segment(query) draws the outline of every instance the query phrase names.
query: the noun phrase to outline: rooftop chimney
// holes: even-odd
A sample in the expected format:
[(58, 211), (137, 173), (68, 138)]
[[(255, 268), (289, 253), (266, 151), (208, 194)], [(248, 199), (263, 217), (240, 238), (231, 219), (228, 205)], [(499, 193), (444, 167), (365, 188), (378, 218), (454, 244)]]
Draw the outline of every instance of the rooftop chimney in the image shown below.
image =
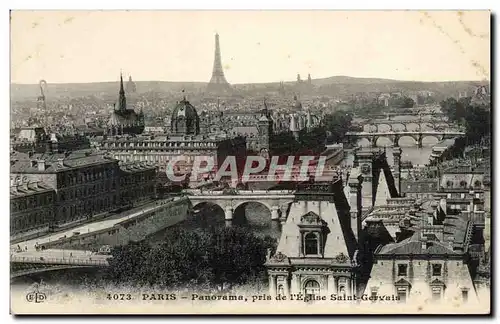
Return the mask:
[(427, 237), (422, 235), (421, 239), (422, 249), (424, 252), (429, 246)]
[(41, 160), (37, 161), (38, 166), (38, 170), (41, 171), (45, 171), (46, 167), (45, 160)]

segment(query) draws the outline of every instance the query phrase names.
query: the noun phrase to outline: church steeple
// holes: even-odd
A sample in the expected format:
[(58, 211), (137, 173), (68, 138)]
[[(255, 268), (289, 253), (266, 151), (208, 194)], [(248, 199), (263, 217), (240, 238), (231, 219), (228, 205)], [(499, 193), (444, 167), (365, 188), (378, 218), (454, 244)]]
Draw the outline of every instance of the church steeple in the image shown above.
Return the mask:
[(123, 82), (123, 77), (121, 72), (120, 74), (120, 86), (119, 95), (118, 104), (116, 108), (120, 111), (124, 111), (127, 109), (125, 93)]

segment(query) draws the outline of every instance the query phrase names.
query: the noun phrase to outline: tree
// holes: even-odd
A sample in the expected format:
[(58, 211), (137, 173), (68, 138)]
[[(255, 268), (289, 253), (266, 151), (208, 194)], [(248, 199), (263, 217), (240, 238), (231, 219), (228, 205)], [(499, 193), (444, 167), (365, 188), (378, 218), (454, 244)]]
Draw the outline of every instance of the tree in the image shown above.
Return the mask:
[(356, 109), (356, 114), (360, 116), (366, 117), (370, 117), (374, 115), (382, 114), (386, 108), (383, 104), (376, 100), (375, 100), (371, 102), (362, 107), (357, 110)]
[(341, 111), (337, 111), (332, 114), (324, 115), (323, 123), (326, 131), (330, 132), (327, 140), (328, 143), (338, 143), (343, 142), (346, 138), (346, 133), (351, 130), (352, 126), (352, 115), (348, 113)]
[(465, 97), (458, 100), (452, 98), (448, 98), (440, 103), (441, 108), (450, 121), (456, 122), (464, 126), (466, 134), (464, 139), (455, 143), (457, 150), (462, 151), (468, 145), (480, 143), (483, 138), (491, 135), (491, 113), (489, 103), (480, 102), (476, 101), (472, 101), (470, 97)]
[(390, 106), (397, 108), (412, 108), (415, 104), (414, 100), (409, 97), (404, 96), (400, 97), (390, 98)]
[(465, 100), (457, 101), (457, 100), (453, 98), (449, 98), (445, 100), (440, 102), (441, 109), (443, 113), (447, 116), (450, 121), (455, 122), (461, 123), (465, 115), (465, 108), (464, 104), (467, 102)]
[(194, 230), (179, 228), (172, 228), (165, 237), (165, 242), (155, 246), (151, 246), (146, 243), (131, 243), (125, 246), (114, 249), (107, 270), (106, 277), (117, 283), (126, 283), (138, 285), (153, 285), (170, 288), (185, 287), (192, 287), (211, 289), (216, 287), (220, 289), (232, 284), (242, 284), (252, 279), (262, 279), (265, 275), (265, 263), (267, 250), (276, 246), (276, 241), (268, 237), (263, 239), (256, 236), (250, 231), (236, 227), (213, 228)]

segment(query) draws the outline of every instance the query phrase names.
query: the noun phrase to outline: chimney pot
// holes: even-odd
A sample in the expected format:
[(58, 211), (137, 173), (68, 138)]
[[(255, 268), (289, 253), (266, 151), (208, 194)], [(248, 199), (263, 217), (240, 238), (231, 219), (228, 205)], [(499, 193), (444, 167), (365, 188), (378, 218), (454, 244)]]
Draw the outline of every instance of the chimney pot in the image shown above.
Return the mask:
[(40, 160), (37, 162), (38, 166), (38, 170), (41, 171), (45, 171), (46, 166), (45, 165), (45, 160)]

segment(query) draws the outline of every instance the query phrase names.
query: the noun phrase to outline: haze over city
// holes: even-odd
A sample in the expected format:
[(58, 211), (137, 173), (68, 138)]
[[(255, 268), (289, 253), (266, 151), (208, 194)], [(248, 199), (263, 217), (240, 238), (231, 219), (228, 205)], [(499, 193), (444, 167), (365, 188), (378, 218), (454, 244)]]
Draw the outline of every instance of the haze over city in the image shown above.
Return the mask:
[(214, 34), (219, 32), (224, 72), (229, 84), (292, 81), (299, 72), (304, 78), (310, 73), (313, 78), (322, 78), (337, 75), (404, 80), (435, 81), (489, 80), (490, 60), (490, 12), (384, 12), (286, 11), (144, 11), (138, 12), (116, 11), (38, 11), (17, 11), (11, 13), (11, 82), (32, 84), (43, 78), (50, 83), (69, 83), (115, 81), (120, 71), (133, 76), (135, 81), (190, 81), (209, 82), (214, 58)]

